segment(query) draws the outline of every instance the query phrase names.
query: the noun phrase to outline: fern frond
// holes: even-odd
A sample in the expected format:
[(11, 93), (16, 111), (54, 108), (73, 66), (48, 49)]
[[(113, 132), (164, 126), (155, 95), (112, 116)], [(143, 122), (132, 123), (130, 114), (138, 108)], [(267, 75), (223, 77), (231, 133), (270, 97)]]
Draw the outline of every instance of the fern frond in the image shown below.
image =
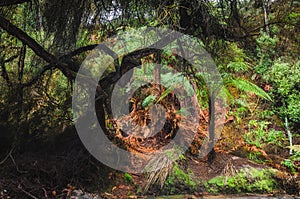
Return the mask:
[(247, 80), (239, 78), (233, 78), (226, 81), (227, 83), (228, 84), (237, 88), (242, 91), (247, 92), (252, 92), (256, 95), (270, 101), (273, 101), (269, 94), (265, 92), (265, 91), (255, 84)]
[(157, 104), (162, 100), (170, 93), (172, 92), (173, 88), (172, 86), (170, 87), (162, 93), (158, 100), (156, 101), (156, 105)]
[(148, 96), (144, 99), (142, 103), (142, 107), (145, 108), (152, 106), (156, 98), (156, 96), (154, 95), (150, 95)]

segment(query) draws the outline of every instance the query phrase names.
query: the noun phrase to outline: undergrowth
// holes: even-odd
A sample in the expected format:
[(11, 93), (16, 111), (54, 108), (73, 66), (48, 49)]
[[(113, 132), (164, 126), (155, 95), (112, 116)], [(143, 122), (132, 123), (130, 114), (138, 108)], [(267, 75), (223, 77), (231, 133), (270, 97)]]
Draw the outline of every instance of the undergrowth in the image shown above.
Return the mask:
[(268, 169), (258, 169), (253, 168), (249, 169), (243, 169), (235, 175), (231, 176), (219, 176), (209, 180), (203, 183), (207, 191), (211, 193), (270, 193), (276, 189), (277, 185), (274, 179), (275, 171)]

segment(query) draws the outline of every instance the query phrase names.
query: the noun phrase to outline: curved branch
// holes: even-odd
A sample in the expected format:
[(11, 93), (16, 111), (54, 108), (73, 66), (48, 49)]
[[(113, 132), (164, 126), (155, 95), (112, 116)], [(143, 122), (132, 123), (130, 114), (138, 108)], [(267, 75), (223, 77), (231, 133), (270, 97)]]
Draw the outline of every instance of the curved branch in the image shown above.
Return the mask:
[(53, 64), (58, 64), (58, 61), (55, 56), (48, 52), (40, 45), (33, 39), (23, 31), (14, 25), (4, 18), (5, 17), (0, 16), (0, 27), (5, 30), (10, 34), (14, 36), (20, 40), (25, 44), (29, 46), (36, 54), (42, 58), (47, 62)]
[(32, 79), (25, 83), (21, 84), (22, 89), (23, 88), (25, 87), (29, 87), (31, 86), (38, 81), (40, 77), (47, 71), (53, 69), (53, 66), (51, 65), (47, 65), (43, 67), (42, 70), (39, 71), (37, 75), (35, 75)]
[(141, 59), (151, 54), (156, 53), (160, 53), (162, 48), (173, 42), (175, 40), (179, 39), (180, 35), (179, 35), (175, 32), (169, 32), (162, 38), (153, 44), (146, 48), (137, 50), (132, 52), (128, 54), (123, 57), (120, 69), (120, 71), (115, 72), (111, 73), (107, 76), (99, 81), (99, 86), (103, 88), (107, 87), (107, 85), (116, 83), (121, 77), (123, 75), (130, 70), (141, 65)]
[(61, 70), (64, 75), (69, 79), (71, 80), (75, 79), (76, 75), (76, 72), (72, 71), (68, 66), (67, 64), (59, 61), (54, 55), (50, 53), (46, 50), (32, 38), (26, 33), (11, 23), (6, 19), (0, 15), (0, 27), (5, 30), (11, 35), (19, 39), (20, 40), (35, 52), (36, 56), (37, 55), (53, 66)]
[(19, 57), (19, 55), (14, 55), (9, 58), (5, 60), (4, 59), (4, 63), (6, 63), (10, 62)]
[(73, 57), (80, 54), (85, 52), (88, 51), (92, 50), (98, 46), (98, 44), (91, 44), (93, 45), (89, 45), (82, 47), (81, 47), (77, 49), (62, 56), (61, 58), (72, 57)]
[[(78, 55), (87, 51), (88, 51), (92, 50), (98, 46), (98, 44), (92, 44), (94, 45), (90, 45), (82, 47), (81, 47), (73, 51), (61, 56), (59, 59), (60, 60), (64, 61), (68, 59)], [(42, 75), (49, 70), (50, 70), (54, 68), (54, 66), (50, 64), (46, 65), (32, 78), (32, 79), (27, 82), (22, 84), (22, 87), (29, 87), (33, 85), (33, 84), (37, 82)]]

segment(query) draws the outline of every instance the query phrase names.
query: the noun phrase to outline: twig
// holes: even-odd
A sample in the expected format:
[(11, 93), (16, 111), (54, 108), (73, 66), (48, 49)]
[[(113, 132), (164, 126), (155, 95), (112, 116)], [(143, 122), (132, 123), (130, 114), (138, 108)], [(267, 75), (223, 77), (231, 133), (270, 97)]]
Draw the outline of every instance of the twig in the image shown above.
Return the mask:
[(0, 165), (1, 165), (6, 162), (7, 159), (11, 156), (12, 152), (14, 149), (15, 148), (12, 148), (7, 155), (0, 163)]
[(41, 189), (45, 192), (44, 193), (45, 198), (48, 198), (48, 196), (47, 192), (45, 188), (43, 188)]
[(22, 173), (28, 173), (28, 171), (23, 171), (19, 170), (19, 169), (12, 155), (12, 153), (10, 153), (9, 156), (11, 159), (16, 168), (17, 172)]
[(35, 199), (39, 199), (38, 198), (30, 193), (23, 189), (22, 188), (20, 184), (18, 185), (18, 189), (19, 189), (24, 193), (31, 198)]
[(12, 148), (6, 156), (0, 163), (0, 165), (4, 164), (8, 158), (10, 158), (15, 166), (17, 171), (17, 172), (22, 173), (29, 173), (27, 171), (23, 171), (19, 170), (19, 169), (13, 157), (12, 153), (14, 149), (14, 147), (12, 147)]

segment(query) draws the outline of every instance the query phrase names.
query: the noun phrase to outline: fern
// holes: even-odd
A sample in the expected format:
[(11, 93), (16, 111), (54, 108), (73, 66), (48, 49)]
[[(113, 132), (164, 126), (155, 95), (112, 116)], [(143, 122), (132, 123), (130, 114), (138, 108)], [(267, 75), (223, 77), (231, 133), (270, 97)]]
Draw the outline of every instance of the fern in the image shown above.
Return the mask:
[(148, 96), (144, 99), (142, 103), (142, 107), (145, 108), (152, 106), (156, 98), (156, 96), (154, 95), (150, 95)]
[(229, 71), (237, 72), (241, 72), (246, 71), (249, 69), (247, 65), (243, 62), (230, 62), (226, 67), (228, 70), (229, 68)]
[(172, 92), (173, 88), (172, 86), (170, 87), (162, 93), (158, 100), (156, 101), (156, 105), (157, 104), (162, 100), (170, 93)]
[(226, 81), (227, 84), (235, 87), (242, 91), (247, 92), (252, 92), (256, 95), (270, 101), (272, 101), (272, 99), (269, 95), (269, 94), (265, 92), (265, 91), (255, 84), (251, 82), (244, 79), (238, 78), (231, 78)]

